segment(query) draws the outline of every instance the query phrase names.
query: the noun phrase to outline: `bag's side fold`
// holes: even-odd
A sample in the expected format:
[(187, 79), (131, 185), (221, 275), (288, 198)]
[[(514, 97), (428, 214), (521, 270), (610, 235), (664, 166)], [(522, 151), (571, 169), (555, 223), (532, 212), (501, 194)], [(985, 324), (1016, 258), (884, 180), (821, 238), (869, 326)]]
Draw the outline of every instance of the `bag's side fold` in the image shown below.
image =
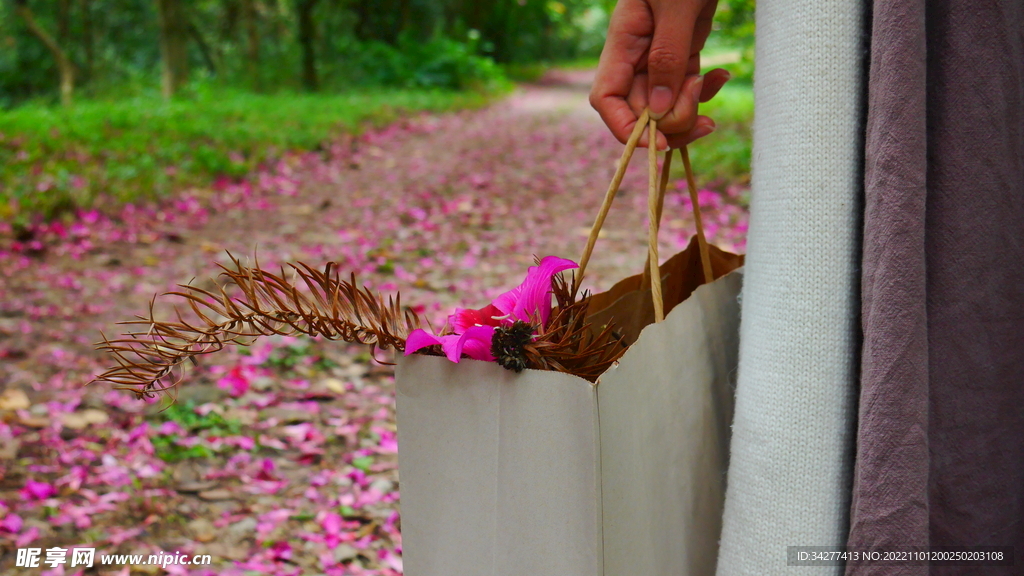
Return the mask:
[(681, 574), (687, 576), (714, 575), (725, 492), (734, 377), (738, 351), (740, 270), (697, 289), (660, 323), (648, 325), (618, 363), (598, 380), (597, 388), (600, 413), (605, 567), (607, 575), (636, 574)]

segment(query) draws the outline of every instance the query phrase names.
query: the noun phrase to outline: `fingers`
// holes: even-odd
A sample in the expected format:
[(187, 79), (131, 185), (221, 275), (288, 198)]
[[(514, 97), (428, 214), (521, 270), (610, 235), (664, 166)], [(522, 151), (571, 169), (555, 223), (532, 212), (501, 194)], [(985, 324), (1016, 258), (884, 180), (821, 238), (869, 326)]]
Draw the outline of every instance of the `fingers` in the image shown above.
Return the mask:
[[(607, 41), (602, 54), (590, 99), (592, 105), (617, 139), (626, 142), (641, 112), (648, 107), (658, 122), (657, 148), (662, 149), (684, 145), (713, 131), (715, 125), (709, 118), (697, 116), (697, 104), (713, 97), (729, 79), (728, 71), (717, 69), (700, 76), (699, 54), (709, 34), (717, 0), (619, 0), (611, 19)], [(645, 131), (639, 145), (646, 147), (648, 138)]]
[[(711, 99), (718, 93), (729, 77), (729, 72), (719, 69), (707, 72), (704, 76), (689, 76), (684, 82), (680, 97), (671, 111), (661, 118), (658, 122), (658, 128), (665, 134), (670, 136), (674, 134), (688, 132), (694, 128), (697, 118), (696, 114), (698, 102), (703, 102)], [(642, 73), (635, 77), (632, 88), (627, 100), (632, 113), (637, 116), (647, 107), (646, 97), (647, 75)]]
[(621, 0), (614, 10), (609, 28), (608, 39), (602, 52), (595, 81), (590, 96), (590, 102), (617, 139), (625, 143), (639, 114), (632, 111), (627, 100), (633, 86), (635, 75), (650, 45), (654, 23), (645, 0)]
[(706, 116), (699, 116), (696, 121), (693, 129), (688, 132), (669, 135), (667, 139), (668, 146), (672, 148), (681, 148), (714, 132), (715, 128), (715, 124), (713, 120)]
[(626, 142), (639, 116), (639, 112), (634, 112), (624, 97), (610, 95), (597, 97), (592, 95), (590, 101), (592, 106), (599, 114), (614, 136), (622, 143)]
[(632, 111), (637, 117), (648, 107), (647, 94), (647, 83), (648, 77), (646, 72), (640, 72), (634, 77), (632, 87), (627, 97), (627, 101)]
[(691, 59), (691, 42), (701, 7), (698, 2), (663, 1), (650, 3), (655, 25), (647, 60), (649, 89), (648, 100), (652, 117), (659, 120), (673, 108), (684, 84)]
[[(689, 88), (693, 91), (685, 98), (681, 97), (673, 111), (658, 121), (659, 136), (658, 141), (658, 149), (663, 150), (668, 146), (674, 148), (680, 147), (707, 135), (714, 131), (715, 123), (707, 116), (686, 117), (686, 111), (696, 107), (697, 98), (694, 94), (699, 93), (699, 101), (707, 101), (714, 97), (731, 75), (725, 69), (716, 69), (705, 74), (699, 88)], [(641, 73), (634, 78), (633, 86), (627, 99), (632, 115), (639, 116), (647, 106), (646, 98), (647, 74)], [(647, 147), (647, 137), (645, 132), (638, 145), (640, 147)], [(692, 76), (686, 80), (693, 86), (700, 77)], [(689, 90), (684, 82), (683, 94)], [(678, 117), (684, 118), (681, 122)]]
[(713, 98), (731, 78), (731, 74), (726, 69), (716, 68), (705, 73), (704, 78), (703, 87), (700, 96), (700, 102), (706, 102)]
[(703, 86), (704, 76), (695, 75), (686, 77), (681, 88), (679, 96), (671, 109), (667, 111), (659, 121), (659, 127), (669, 134), (687, 132), (694, 128), (697, 117), (697, 109)]
[[(658, 130), (656, 138), (656, 150), (667, 150), (670, 146), (670, 142), (669, 140), (662, 131)], [(640, 148), (648, 148), (649, 134), (646, 130), (638, 142), (637, 147)]]

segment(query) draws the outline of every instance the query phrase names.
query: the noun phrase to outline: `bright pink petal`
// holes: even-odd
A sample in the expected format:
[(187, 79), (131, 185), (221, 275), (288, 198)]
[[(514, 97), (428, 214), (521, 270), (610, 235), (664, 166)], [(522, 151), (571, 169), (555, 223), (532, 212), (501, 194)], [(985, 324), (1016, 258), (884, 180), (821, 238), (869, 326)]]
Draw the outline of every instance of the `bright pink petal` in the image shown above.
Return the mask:
[(535, 314), (539, 316), (542, 325), (546, 325), (551, 309), (552, 278), (556, 273), (569, 269), (578, 268), (577, 264), (571, 260), (549, 256), (542, 259), (539, 265), (529, 268), (526, 279), (520, 287), (521, 292), (512, 313), (513, 318), (529, 322)]
[(478, 326), (469, 328), (462, 336), (463, 344), (462, 352), (473, 359), (485, 361), (495, 361), (491, 353), (492, 342), (495, 326)]
[(406, 340), (405, 355), (408, 356), (425, 347), (443, 343), (441, 339), (421, 329), (416, 329), (410, 333)]
[(499, 310), (501, 316), (506, 316), (513, 313), (519, 301), (522, 290), (522, 284), (500, 295), (492, 302), (492, 306)]
[(23, 524), (23, 520), (18, 514), (8, 513), (0, 523), (0, 528), (1, 528), (11, 533), (19, 533)]
[(458, 345), (462, 335), (448, 335), (441, 337), (442, 349), (447, 358), (454, 363), (458, 363), (461, 357), (461, 352), (462, 346)]
[(496, 326), (500, 325), (500, 320), (495, 319), (495, 317), (507, 315), (492, 304), (480, 309), (456, 309), (455, 313), (449, 317), (449, 321), (453, 327), (455, 333), (462, 334), (468, 329), (474, 326), (481, 326), (485, 325)]
[(56, 495), (57, 491), (51, 484), (43, 482), (37, 482), (32, 480), (28, 480), (23, 488), (20, 492), (21, 497), (27, 500), (42, 500)]
[(326, 514), (323, 520), (322, 525), (326, 534), (333, 535), (341, 534), (342, 518), (336, 512), (331, 512)]
[(475, 326), (468, 329), (461, 335), (442, 336), (442, 348), (450, 361), (458, 363), (463, 353), (467, 354), (471, 358), (479, 360), (490, 361), (494, 359), (490, 354), (491, 342), (494, 331), (494, 326)]

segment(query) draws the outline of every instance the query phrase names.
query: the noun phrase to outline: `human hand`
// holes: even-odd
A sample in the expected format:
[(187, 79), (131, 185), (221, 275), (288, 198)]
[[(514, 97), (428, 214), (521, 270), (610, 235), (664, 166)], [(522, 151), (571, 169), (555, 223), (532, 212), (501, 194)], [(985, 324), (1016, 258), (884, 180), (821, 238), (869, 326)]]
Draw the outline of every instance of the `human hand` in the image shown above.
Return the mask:
[[(657, 149), (681, 147), (712, 132), (716, 125), (708, 116), (697, 116), (697, 104), (711, 99), (731, 77), (725, 69), (714, 69), (700, 76), (700, 53), (710, 32), (718, 0), (619, 0), (611, 19), (607, 38), (589, 100), (611, 131), (622, 142), (626, 141), (642, 111), (647, 107), (658, 122)], [(646, 131), (639, 145), (647, 146)]]

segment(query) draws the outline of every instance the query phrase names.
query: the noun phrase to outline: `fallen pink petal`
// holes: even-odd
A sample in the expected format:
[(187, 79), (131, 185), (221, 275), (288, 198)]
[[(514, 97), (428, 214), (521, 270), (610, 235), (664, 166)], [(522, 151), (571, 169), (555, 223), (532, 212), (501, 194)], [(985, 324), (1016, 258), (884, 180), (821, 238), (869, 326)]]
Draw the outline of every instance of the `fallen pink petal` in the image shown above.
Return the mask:
[(55, 487), (48, 483), (28, 480), (20, 493), (21, 497), (27, 500), (43, 500), (56, 495), (57, 491)]

